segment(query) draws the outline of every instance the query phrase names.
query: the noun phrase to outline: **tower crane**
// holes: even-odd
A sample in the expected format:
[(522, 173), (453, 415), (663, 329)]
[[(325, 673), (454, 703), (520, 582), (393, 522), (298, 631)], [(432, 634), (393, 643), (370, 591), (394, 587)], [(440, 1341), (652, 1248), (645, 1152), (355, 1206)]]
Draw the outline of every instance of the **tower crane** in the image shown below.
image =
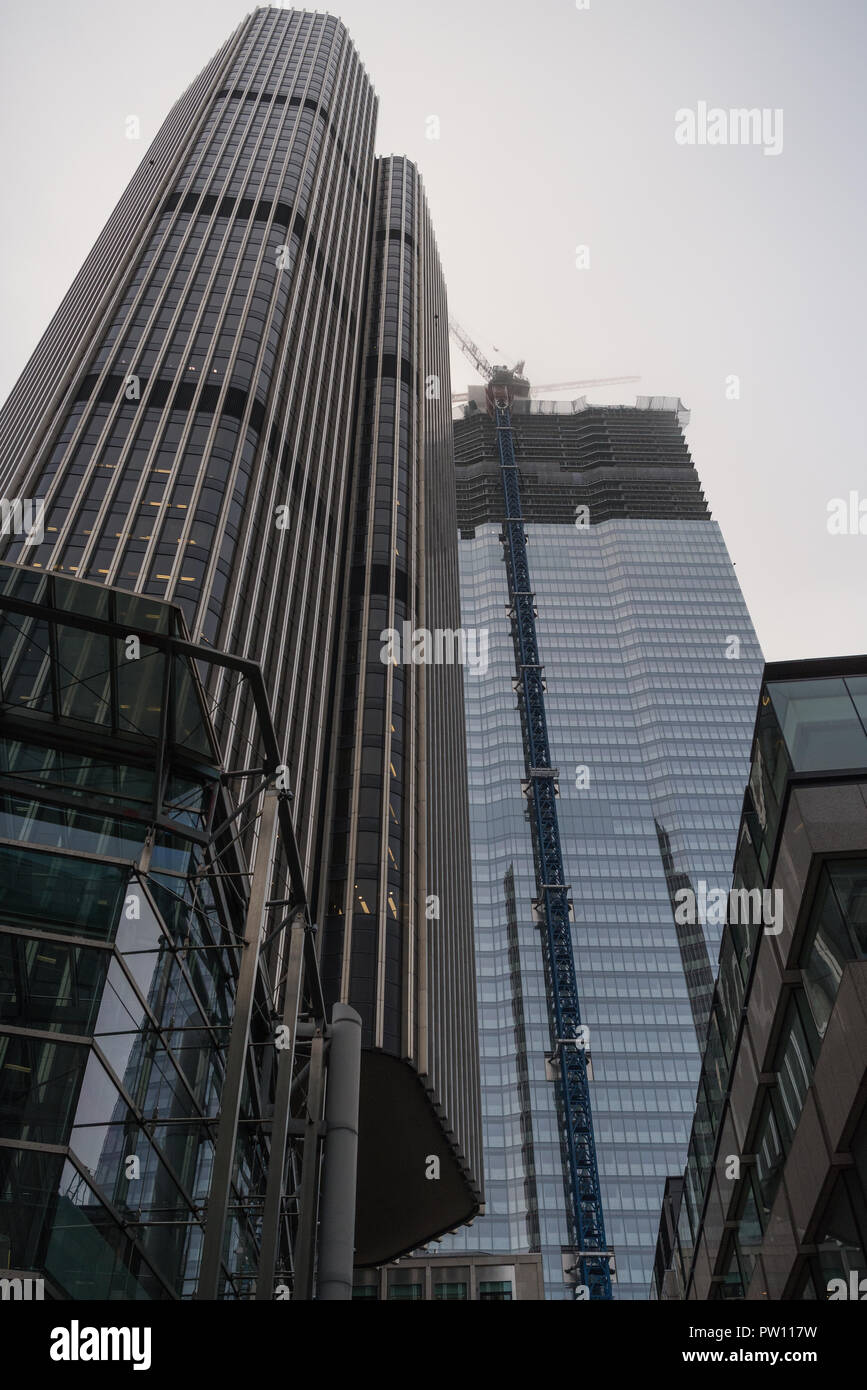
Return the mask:
[(545, 706), (545, 678), (537, 640), (535, 595), (532, 587), (511, 416), (512, 397), (528, 393), (521, 362), (513, 369), (492, 366), (464, 331), (450, 323), (455, 336), (487, 382), (488, 407), (496, 429), (504, 507), (502, 540), (508, 579), (509, 608), (515, 657), (515, 687), (521, 719), (525, 778), (522, 786), (529, 805), (536, 887), (535, 914), (541, 932), (551, 1039), (550, 1057), (557, 1085), (558, 1112), (567, 1179), (570, 1230), (577, 1278), (575, 1296), (610, 1301), (613, 1256), (607, 1245), (591, 1107), (587, 1048), (588, 1030), (582, 1024), (572, 941), (569, 890), (565, 875), (557, 812), (558, 774), (552, 763)]
[[(450, 316), (449, 321), (449, 330), (458, 342), (467, 358), (486, 381), (490, 381), (495, 369), (475, 342), (457, 320)], [(523, 394), (538, 395), (547, 391), (572, 390), (586, 388), (634, 383), (642, 379), (637, 375), (620, 376), (527, 386)], [(523, 375), (525, 364), (523, 360), (518, 362), (512, 370), (515, 377), (522, 382), (526, 380)], [(452, 403), (457, 404), (469, 400), (469, 392), (452, 393)]]
[(493, 367), (469, 335), (451, 315), (449, 321), (449, 331), (458, 341), (467, 357), (485, 379), (489, 380), (493, 373)]

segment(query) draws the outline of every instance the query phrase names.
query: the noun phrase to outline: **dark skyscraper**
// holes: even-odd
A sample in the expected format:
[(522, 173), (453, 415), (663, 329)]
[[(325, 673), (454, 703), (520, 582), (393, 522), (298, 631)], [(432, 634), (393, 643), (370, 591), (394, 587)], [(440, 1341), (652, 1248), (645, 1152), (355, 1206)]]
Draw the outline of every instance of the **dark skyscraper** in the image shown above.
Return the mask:
[[(665, 1177), (685, 1150), (721, 930), (708, 920), (680, 923), (674, 918), (675, 894), (682, 886), (728, 885), (761, 664), (758, 646), (719, 528), (711, 517), (681, 429), (686, 415), (677, 399), (645, 398), (634, 408), (516, 399), (512, 418), (553, 766), (559, 769), (558, 815), (566, 882), (574, 908), (573, 945), (582, 1020), (590, 1029), (592, 1111), (608, 1241), (617, 1259), (615, 1298), (645, 1298)], [(555, 1081), (534, 867), (503, 538), (503, 496), (494, 423), (478, 391), (455, 428), (463, 624), (489, 630), (490, 667), (465, 680), (487, 1211), (470, 1229), (443, 1243), (441, 1254), (542, 1251), (546, 1298), (568, 1298), (573, 1255)]]
[[(406, 1214), (405, 1249), (417, 1245), (429, 1203), (448, 1185), (461, 1202), (462, 1171), (479, 1172), (480, 1136), (473, 1101), (478, 1083), (478, 1049), (464, 1022), (472, 1017), (475, 992), (461, 667), (453, 664), (414, 664), (402, 644), (389, 655), (382, 633), (459, 628), (455, 487), (452, 450), (447, 306), (441, 269), (418, 172), (406, 159), (377, 160), (370, 286), (365, 333), (351, 552), (345, 599), (349, 635), (336, 721), (335, 791), (328, 820), (334, 827), (327, 887), (323, 963), (326, 994), (351, 1000), (362, 1014), (366, 1044), (361, 1091), (370, 1098), (370, 1144), (362, 1143), (362, 1171), (380, 1197), (360, 1214), (359, 1261), (384, 1257), (382, 1204)], [(427, 1076), (455, 1144), (437, 1182), (426, 1176), (425, 1100), (413, 1071)], [(386, 1097), (403, 1122), (397, 1132), (383, 1122), (375, 1126), (376, 1096)]]
[[(286, 744), (305, 873), (312, 876), (317, 852), (332, 669), (338, 636), (354, 410), (367, 265), (376, 97), (345, 29), (333, 16), (261, 8), (245, 21), (171, 112), (14, 389), (0, 417), (0, 487), (4, 494), (45, 498), (46, 537), (40, 546), (6, 545), (2, 558), (171, 600), (181, 608), (193, 638), (261, 662), (279, 736)], [(225, 698), (219, 680), (212, 694), (221, 740), (239, 767), (253, 711)]]
[[(263, 8), (249, 15), (172, 110), (0, 414), (0, 490), (5, 496), (44, 499), (44, 536), (3, 536), (2, 559), (53, 579), (39, 602), (96, 607), (93, 583), (159, 601), (147, 618), (176, 629), (165, 600), (181, 611), (193, 642), (260, 665), (287, 785), (312, 920), (318, 922), (327, 997), (359, 1008), (364, 1042), (359, 1180), (359, 1259), (388, 1258), (472, 1216), (480, 1201), (478, 1068), (460, 669), (383, 661), (382, 629), (457, 627), (458, 591), (445, 289), (418, 172), (404, 159), (374, 160), (376, 97), (342, 22), (327, 14)], [(220, 662), (198, 665), (235, 807), (255, 790), (261, 717), (251, 685)], [(185, 1294), (195, 1286), (195, 1248), (180, 1273), (159, 1267), (158, 1276)], [(74, 836), (58, 833), (54, 891), (61, 891)], [(76, 1122), (77, 1071), (67, 1114), (51, 1140), (64, 1147)], [(35, 838), (21, 824), (7, 826), (11, 838)], [(123, 602), (112, 597), (111, 621), (123, 622)], [(425, 1173), (432, 1157), (442, 1166), (439, 1181)], [(97, 1163), (90, 1201), (102, 1201)], [(224, 1061), (220, 1042), (211, 1061), (218, 1077)], [(231, 1010), (231, 980), (221, 1004)]]

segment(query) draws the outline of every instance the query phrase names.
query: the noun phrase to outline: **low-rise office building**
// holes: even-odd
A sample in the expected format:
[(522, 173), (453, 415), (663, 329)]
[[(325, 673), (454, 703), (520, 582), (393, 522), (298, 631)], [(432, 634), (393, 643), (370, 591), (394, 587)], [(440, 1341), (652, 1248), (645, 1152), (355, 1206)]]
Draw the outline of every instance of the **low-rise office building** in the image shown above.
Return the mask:
[(730, 896), (685, 1175), (667, 1186), (651, 1290), (651, 1298), (776, 1300), (858, 1298), (867, 1290), (867, 656), (770, 664), (765, 670), (739, 836), (732, 892)]
[(411, 1257), (378, 1269), (357, 1270), (353, 1299), (391, 1301), (509, 1301), (544, 1300), (544, 1291), (541, 1254), (482, 1255), (478, 1254), (450, 1254), (443, 1256)]

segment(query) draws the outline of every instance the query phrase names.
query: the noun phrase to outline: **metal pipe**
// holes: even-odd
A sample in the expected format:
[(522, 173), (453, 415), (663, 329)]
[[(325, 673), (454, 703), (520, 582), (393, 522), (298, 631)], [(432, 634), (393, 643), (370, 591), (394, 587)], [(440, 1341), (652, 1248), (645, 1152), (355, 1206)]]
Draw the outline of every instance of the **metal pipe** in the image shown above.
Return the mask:
[(338, 1003), (333, 1006), (325, 1109), (326, 1133), (319, 1241), (319, 1260), (318, 1297), (322, 1300), (348, 1300), (352, 1297), (354, 1250), (362, 1019), (352, 1007)]

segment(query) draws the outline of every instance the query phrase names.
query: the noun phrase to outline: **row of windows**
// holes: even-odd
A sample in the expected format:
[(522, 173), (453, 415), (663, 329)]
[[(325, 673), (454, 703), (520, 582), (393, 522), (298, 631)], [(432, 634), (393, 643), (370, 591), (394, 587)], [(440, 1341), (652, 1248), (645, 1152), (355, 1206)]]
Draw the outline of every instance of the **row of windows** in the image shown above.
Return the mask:
[[(740, 1226), (733, 1246), (733, 1278), (741, 1297), (752, 1275), (757, 1247), (761, 1244), (846, 963), (867, 957), (867, 865), (862, 861), (827, 861), (822, 869), (800, 955), (802, 987), (790, 991), (774, 1065), (775, 1085), (765, 1089), (753, 1148), (757, 1157), (755, 1170), (744, 1177)], [(702, 1207), (733, 1053), (739, 1008), (749, 967), (735, 976), (736, 960), (730, 948), (730, 927), (723, 945), (723, 956), (689, 1155), (679, 1228), (681, 1272), (687, 1276)]]

